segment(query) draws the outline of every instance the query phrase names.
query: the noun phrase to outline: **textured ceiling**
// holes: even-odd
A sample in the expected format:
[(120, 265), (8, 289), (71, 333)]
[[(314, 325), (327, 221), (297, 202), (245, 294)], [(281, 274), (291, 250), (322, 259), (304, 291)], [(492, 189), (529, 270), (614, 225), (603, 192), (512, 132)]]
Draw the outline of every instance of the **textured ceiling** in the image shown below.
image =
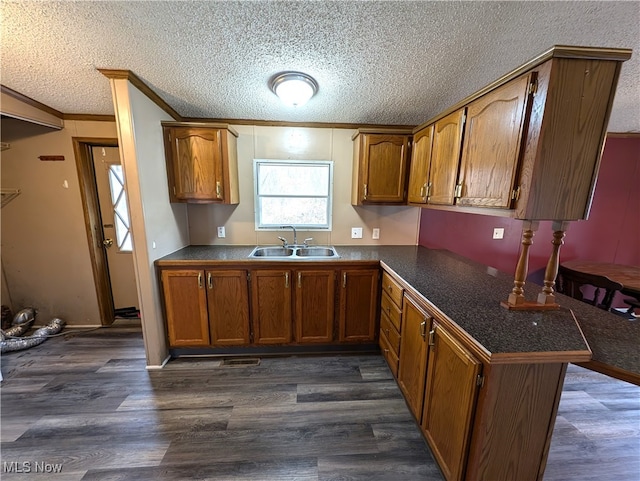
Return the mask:
[[(632, 48), (633, 56), (623, 66), (609, 127), (614, 132), (640, 131), (640, 2), (492, 2), (404, 1), (382, 2), (348, 1), (249, 2), (175, 1), (14, 2), (2, 0), (1, 84), (65, 113), (114, 114), (108, 80), (95, 68), (131, 70), (184, 117), (412, 125), (419, 124), (556, 44)], [(281, 70), (301, 70), (315, 77), (321, 89), (307, 105), (297, 109), (283, 106), (268, 88), (268, 79)]]

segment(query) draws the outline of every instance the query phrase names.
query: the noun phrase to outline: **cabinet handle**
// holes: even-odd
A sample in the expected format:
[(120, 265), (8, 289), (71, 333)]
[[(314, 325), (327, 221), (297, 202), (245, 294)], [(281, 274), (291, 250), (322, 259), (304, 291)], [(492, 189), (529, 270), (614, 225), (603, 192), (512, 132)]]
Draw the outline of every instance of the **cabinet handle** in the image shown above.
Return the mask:
[(429, 333), (429, 338), (428, 345), (433, 347), (435, 344), (434, 335), (435, 337), (435, 329), (432, 329)]
[(297, 278), (298, 284), (298, 288), (301, 288), (301, 272), (298, 272)]
[(217, 181), (216, 184), (216, 196), (217, 198), (221, 198), (221, 185), (219, 181)]
[(387, 328), (385, 329), (384, 330), (388, 336), (390, 333), (390, 329)]
[(366, 200), (368, 193), (368, 188), (367, 184), (364, 184), (364, 199)]
[(429, 197), (431, 196), (432, 186), (432, 181), (428, 182), (427, 187), (426, 196)]
[(427, 189), (427, 183), (425, 183), (421, 188), (420, 193), (420, 197), (425, 197)]
[(386, 349), (386, 347), (383, 351), (388, 354), (389, 353), (389, 349)]
[(210, 271), (208, 274), (207, 272), (207, 278), (208, 288), (211, 289), (212, 289), (212, 275)]
[(388, 284), (387, 289), (391, 295), (392, 292), (392, 287), (393, 286), (389, 285)]
[(346, 272), (344, 273), (343, 274), (343, 282), (342, 284), (343, 288), (346, 288), (347, 280), (347, 276)]
[(426, 320), (420, 324), (420, 334), (423, 339), (427, 338), (426, 337)]
[(202, 273), (199, 273), (198, 276), (198, 284), (199, 288), (202, 288), (203, 287), (202, 282)]
[(285, 273), (285, 288), (289, 288), (289, 273), (287, 273), (289, 272)]
[(454, 197), (458, 198), (462, 197), (462, 193), (463, 185), (462, 183), (456, 185), (455, 190)]

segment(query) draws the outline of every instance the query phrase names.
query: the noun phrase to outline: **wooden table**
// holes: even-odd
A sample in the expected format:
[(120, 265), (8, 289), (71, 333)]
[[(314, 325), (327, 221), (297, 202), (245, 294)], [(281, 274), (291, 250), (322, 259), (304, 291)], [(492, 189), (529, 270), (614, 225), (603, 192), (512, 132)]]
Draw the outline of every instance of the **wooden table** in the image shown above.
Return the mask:
[(562, 261), (562, 265), (570, 269), (585, 273), (605, 276), (610, 279), (623, 285), (622, 293), (640, 299), (640, 267), (617, 264), (580, 260)]

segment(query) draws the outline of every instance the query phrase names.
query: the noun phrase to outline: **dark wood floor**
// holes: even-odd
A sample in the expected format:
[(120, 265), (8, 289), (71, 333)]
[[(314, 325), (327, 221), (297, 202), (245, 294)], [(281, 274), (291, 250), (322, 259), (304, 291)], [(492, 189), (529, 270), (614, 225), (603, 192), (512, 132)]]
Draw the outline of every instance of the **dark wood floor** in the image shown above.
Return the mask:
[[(443, 479), (381, 356), (352, 356), (261, 358), (259, 366), (222, 366), (219, 360), (200, 358), (175, 360), (159, 371), (146, 371), (140, 329), (126, 320), (115, 327), (72, 336), (51, 339), (33, 349), (2, 355), (1, 416), (2, 423), (1, 466), (3, 480), (218, 480), (223, 481), (436, 480)], [(554, 434), (545, 480), (640, 480), (640, 388), (570, 365)]]

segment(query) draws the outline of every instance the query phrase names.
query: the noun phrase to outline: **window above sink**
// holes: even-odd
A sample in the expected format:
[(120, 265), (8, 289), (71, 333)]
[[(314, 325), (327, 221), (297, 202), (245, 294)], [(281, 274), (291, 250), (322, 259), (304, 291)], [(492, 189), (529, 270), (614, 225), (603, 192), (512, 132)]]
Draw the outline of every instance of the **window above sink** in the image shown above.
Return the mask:
[(306, 230), (331, 230), (331, 222), (333, 187), (333, 161), (254, 159), (254, 176), (255, 220), (256, 230), (274, 230), (285, 224)]

